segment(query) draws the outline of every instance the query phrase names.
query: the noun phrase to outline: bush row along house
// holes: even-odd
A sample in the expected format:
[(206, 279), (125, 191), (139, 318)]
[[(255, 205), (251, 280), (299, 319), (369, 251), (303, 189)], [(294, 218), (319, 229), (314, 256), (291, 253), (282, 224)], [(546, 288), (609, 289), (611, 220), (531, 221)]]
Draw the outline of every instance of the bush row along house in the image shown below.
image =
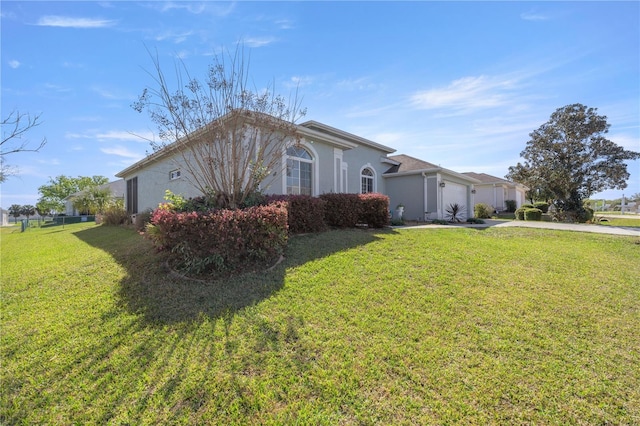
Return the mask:
[[(395, 149), (316, 121), (307, 121), (296, 126), (300, 136), (300, 141), (283, 150), (280, 163), (259, 186), (264, 194), (302, 194), (317, 196), (326, 193), (381, 193), (390, 197), (390, 209), (395, 210), (396, 205), (404, 205), (404, 219), (419, 220), (445, 219), (447, 206), (454, 203), (464, 206), (462, 217), (472, 217), (474, 204), (484, 202), (499, 210), (506, 210), (505, 199), (514, 199), (518, 207), (524, 203), (526, 187), (489, 175), (470, 173), (460, 173), (405, 155), (394, 155)], [(125, 183), (125, 204), (128, 212), (132, 215), (155, 208), (164, 201), (166, 189), (188, 198), (202, 195), (190, 181), (183, 157), (172, 148), (173, 143), (126, 168), (117, 174)]]

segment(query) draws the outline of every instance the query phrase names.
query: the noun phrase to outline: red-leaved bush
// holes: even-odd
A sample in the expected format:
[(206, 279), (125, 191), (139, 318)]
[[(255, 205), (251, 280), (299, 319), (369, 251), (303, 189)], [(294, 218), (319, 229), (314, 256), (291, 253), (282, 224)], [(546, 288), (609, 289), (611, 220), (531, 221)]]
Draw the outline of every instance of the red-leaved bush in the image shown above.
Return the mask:
[(199, 273), (209, 270), (222, 271), (236, 270), (252, 264), (274, 261), (283, 253), (287, 243), (287, 203), (277, 203), (269, 205), (252, 207), (242, 210), (218, 210), (206, 213), (191, 212), (182, 213), (160, 208), (154, 211), (147, 234), (160, 249), (170, 250), (174, 261), (183, 269)]
[(367, 194), (361, 194), (358, 196), (359, 200), (359, 214), (358, 223), (365, 223), (370, 227), (377, 228), (381, 228), (389, 224), (389, 197), (385, 195), (377, 193), (371, 193)]
[(324, 217), (325, 222), (328, 226), (338, 228), (352, 228), (357, 225), (360, 214), (360, 209), (359, 194), (339, 193), (324, 193), (319, 197), (326, 202), (325, 206)]
[(327, 228), (324, 219), (324, 215), (325, 201), (319, 198), (306, 195), (270, 195), (266, 197), (267, 202), (282, 201), (286, 201), (288, 208), (288, 225), (290, 234), (314, 233), (323, 231)]

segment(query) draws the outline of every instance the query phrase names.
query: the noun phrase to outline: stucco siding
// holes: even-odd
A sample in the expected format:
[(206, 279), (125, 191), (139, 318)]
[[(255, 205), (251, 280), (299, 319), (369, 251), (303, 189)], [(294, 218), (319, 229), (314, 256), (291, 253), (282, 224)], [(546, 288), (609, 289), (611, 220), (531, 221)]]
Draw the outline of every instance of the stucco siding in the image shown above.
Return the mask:
[(408, 220), (424, 220), (424, 177), (418, 173), (414, 175), (410, 175), (387, 178), (385, 183), (387, 192), (390, 198), (390, 208), (393, 212), (398, 204), (402, 204), (405, 206), (404, 211), (404, 218)]
[(347, 192), (352, 193), (361, 193), (361, 172), (364, 167), (370, 167), (374, 172), (374, 192), (381, 193), (386, 193), (385, 180), (382, 176), (385, 171), (389, 169), (389, 164), (381, 163), (381, 158), (385, 157), (384, 153), (378, 150), (365, 146), (359, 146), (358, 148), (343, 151), (343, 161), (347, 163), (348, 167), (348, 175)]

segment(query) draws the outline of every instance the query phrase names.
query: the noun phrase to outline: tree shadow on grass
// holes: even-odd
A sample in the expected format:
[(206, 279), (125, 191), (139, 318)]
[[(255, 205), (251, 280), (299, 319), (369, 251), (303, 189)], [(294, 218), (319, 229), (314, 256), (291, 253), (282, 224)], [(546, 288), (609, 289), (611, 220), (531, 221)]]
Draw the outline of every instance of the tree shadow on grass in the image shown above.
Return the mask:
[(158, 253), (151, 242), (129, 229), (102, 225), (77, 232), (76, 236), (88, 244), (109, 253), (126, 272), (118, 286), (117, 291), (120, 307), (132, 313), (141, 314), (144, 322), (151, 326), (193, 320), (202, 315), (212, 318), (225, 318), (244, 308), (268, 298), (284, 286), (287, 270), (315, 259), (322, 258), (341, 251), (364, 245), (379, 239), (381, 234), (395, 232), (391, 230), (339, 230), (322, 233), (291, 237), (283, 261), (271, 269), (214, 279), (196, 280), (175, 274), (166, 266), (167, 254)]

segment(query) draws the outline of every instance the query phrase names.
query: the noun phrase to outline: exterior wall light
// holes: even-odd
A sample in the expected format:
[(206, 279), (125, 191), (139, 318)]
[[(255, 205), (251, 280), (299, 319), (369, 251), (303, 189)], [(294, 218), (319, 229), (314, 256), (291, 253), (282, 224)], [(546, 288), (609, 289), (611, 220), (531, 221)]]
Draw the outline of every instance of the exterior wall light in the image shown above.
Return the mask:
[(440, 187), (443, 188), (446, 186), (445, 182), (443, 181), (442, 180), (439, 184)]

